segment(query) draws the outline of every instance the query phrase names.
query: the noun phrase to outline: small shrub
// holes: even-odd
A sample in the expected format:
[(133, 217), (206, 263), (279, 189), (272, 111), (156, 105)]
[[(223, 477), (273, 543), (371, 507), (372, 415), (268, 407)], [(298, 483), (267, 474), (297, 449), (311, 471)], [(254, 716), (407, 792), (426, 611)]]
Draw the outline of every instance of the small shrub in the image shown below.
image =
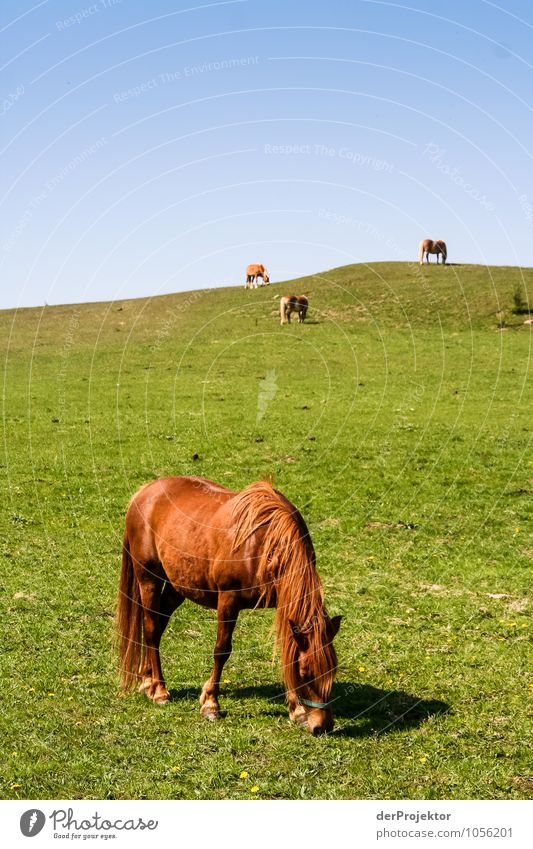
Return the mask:
[(513, 310), (514, 314), (529, 314), (530, 311), (528, 302), (526, 297), (524, 297), (524, 291), (521, 283), (516, 283), (513, 295), (513, 301), (514, 305)]

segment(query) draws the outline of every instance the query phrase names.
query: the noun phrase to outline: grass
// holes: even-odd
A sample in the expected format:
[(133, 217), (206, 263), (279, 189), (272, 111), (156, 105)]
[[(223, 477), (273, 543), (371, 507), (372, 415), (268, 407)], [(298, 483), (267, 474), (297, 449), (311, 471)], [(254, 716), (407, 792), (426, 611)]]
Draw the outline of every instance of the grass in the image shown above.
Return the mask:
[[(314, 277), (252, 291), (234, 288), (117, 303), (44, 308), (0, 313), (0, 331), (4, 352), (4, 495), (0, 529), (3, 679), (0, 735), (5, 747), (1, 777), (3, 798), (532, 798), (533, 781), (530, 768), (532, 685), (528, 604), (533, 547), (531, 536), (531, 330), (512, 309), (518, 284), (530, 304), (533, 298), (533, 270), (384, 264), (346, 266)], [(240, 616), (220, 702), (227, 716), (213, 725), (200, 719), (197, 695), (210, 670), (216, 616), (187, 602), (172, 619), (163, 644), (163, 666), (174, 701), (160, 709), (138, 694), (119, 695), (111, 644), (124, 512), (130, 496), (142, 482), (161, 475), (198, 473), (237, 489), (267, 473), (304, 514), (314, 541), (330, 614), (345, 615), (337, 643), (340, 665), (335, 689), (336, 731), (318, 740), (289, 724), (277, 667), (271, 663), (271, 612), (248, 612)], [(309, 294), (309, 323), (281, 328), (275, 314), (278, 297), (291, 291)]]

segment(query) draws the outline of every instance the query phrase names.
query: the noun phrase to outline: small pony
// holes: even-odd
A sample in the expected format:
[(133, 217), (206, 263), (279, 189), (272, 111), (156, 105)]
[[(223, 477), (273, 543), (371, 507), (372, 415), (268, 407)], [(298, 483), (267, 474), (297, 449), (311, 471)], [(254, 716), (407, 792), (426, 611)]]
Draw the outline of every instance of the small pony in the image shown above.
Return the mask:
[(299, 323), (303, 323), (306, 317), (309, 304), (308, 300), (306, 296), (296, 296), (293, 295), (280, 298), (280, 314), (281, 324), (291, 323), (291, 314), (295, 311), (298, 315), (298, 319)]
[(245, 288), (257, 288), (257, 278), (261, 277), (262, 281), (261, 285), (267, 284), (270, 282), (266, 268), (261, 264), (252, 264), (247, 266), (246, 273), (246, 281)]
[(238, 493), (203, 478), (186, 476), (165, 478), (146, 484), (132, 497), (126, 517), (116, 623), (123, 689), (137, 685), (155, 704), (165, 704), (170, 698), (163, 676), (159, 651), (161, 637), (172, 613), (187, 599), (217, 611), (218, 625), (212, 672), (200, 695), (201, 715), (208, 720), (219, 720), (220, 710), (218, 699), (222, 670), (232, 651), (232, 635), (241, 609), (276, 607), (275, 623), (290, 717), (316, 735), (333, 730), (330, 694), (337, 666), (333, 640), (339, 629), (341, 616), (329, 617), (324, 605), (322, 585), (316, 569), (314, 549), (304, 520), (296, 508), (267, 481), (254, 482)]
[(419, 264), (422, 265), (424, 256), (425, 253), (426, 257), (426, 262), (429, 263), (429, 254), (437, 254), (437, 265), (439, 262), (439, 254), (442, 258), (442, 263), (445, 264), (447, 259), (447, 248), (446, 243), (442, 240), (434, 240), (426, 239), (420, 241), (419, 248)]

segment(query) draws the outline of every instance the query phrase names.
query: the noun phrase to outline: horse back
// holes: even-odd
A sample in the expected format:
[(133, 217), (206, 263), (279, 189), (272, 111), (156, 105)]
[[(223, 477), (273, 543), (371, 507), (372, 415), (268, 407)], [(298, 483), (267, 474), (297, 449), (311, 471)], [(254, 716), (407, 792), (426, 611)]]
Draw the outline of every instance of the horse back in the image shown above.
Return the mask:
[(247, 275), (253, 275), (262, 274), (265, 270), (264, 265), (260, 264), (251, 264), (247, 266), (246, 271)]
[(126, 514), (126, 537), (134, 562), (162, 575), (182, 596), (207, 607), (217, 608), (219, 591), (236, 590), (242, 593), (243, 606), (252, 606), (259, 600), (253, 576), (254, 541), (247, 542), (241, 552), (233, 551), (234, 527), (232, 501), (236, 493), (209, 480), (197, 477), (182, 476), (160, 479), (144, 486), (134, 495)]

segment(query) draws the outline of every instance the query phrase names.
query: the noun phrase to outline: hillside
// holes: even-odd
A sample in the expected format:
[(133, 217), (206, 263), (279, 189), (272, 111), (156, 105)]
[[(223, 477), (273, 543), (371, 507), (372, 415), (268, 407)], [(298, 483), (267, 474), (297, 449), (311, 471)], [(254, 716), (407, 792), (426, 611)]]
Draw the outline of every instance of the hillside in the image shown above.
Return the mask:
[[(2, 644), (7, 647), (0, 732), (14, 756), (6, 761), (2, 794), (24, 798), (249, 798), (249, 787), (238, 775), (245, 769), (266, 798), (521, 798), (532, 793), (527, 771), (528, 601), (533, 543), (529, 530), (533, 476), (531, 460), (531, 331), (524, 312), (513, 312), (515, 290), (533, 304), (533, 269), (377, 263), (349, 266), (251, 291), (238, 287), (111, 303), (27, 309), (0, 313), (0, 336), (3, 352), (4, 502), (0, 517)], [(330, 613), (345, 615), (338, 639), (339, 675), (334, 693), (337, 731), (319, 742), (288, 724), (277, 670), (271, 666), (271, 613), (247, 612), (240, 619), (221, 697), (227, 718), (209, 726), (198, 717), (197, 697), (212, 660), (214, 615), (189, 603), (180, 608), (165, 635), (163, 662), (174, 702), (161, 712), (141, 696), (118, 696), (112, 648), (112, 624), (125, 508), (136, 487), (155, 476), (201, 474), (236, 489), (267, 474), (301, 510), (311, 530)], [(280, 294), (308, 294), (311, 307), (307, 324), (281, 327), (276, 313)]]
[[(38, 323), (42, 343), (50, 337), (53, 342), (73, 312), (85, 319), (77, 329), (83, 338), (97, 338), (92, 334), (131, 328), (124, 315), (113, 324), (112, 313), (119, 308), (127, 309), (129, 319), (144, 314), (143, 327), (148, 323), (147, 334), (161, 332), (158, 322), (173, 311), (176, 324), (188, 324), (192, 321), (202, 321), (215, 309), (219, 312), (243, 309), (256, 320), (253, 306), (274, 301), (283, 293), (307, 293), (311, 301), (312, 319), (322, 322), (329, 320), (368, 322), (398, 326), (426, 324), (460, 327), (494, 327), (500, 322), (499, 313), (503, 310), (505, 323), (514, 328), (523, 323), (513, 312), (515, 291), (520, 292), (525, 306), (533, 305), (533, 269), (501, 266), (488, 267), (472, 265), (420, 266), (416, 263), (395, 262), (347, 265), (311, 276), (276, 283), (251, 291), (245, 291), (242, 286), (208, 289), (129, 301), (35, 308), (19, 310), (17, 320), (24, 337)], [(7, 333), (17, 311), (0, 309), (0, 328)], [(21, 348), (28, 340), (23, 338)]]

